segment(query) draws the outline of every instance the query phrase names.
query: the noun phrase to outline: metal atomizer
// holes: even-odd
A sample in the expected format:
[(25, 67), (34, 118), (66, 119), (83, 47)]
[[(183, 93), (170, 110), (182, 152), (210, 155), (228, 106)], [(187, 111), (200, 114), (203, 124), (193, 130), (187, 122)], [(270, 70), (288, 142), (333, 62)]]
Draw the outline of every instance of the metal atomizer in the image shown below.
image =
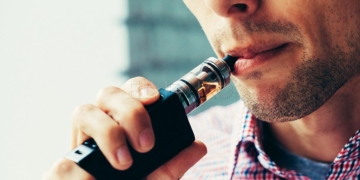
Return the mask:
[(170, 86), (165, 89), (178, 94), (181, 101), (187, 114), (208, 100), (216, 94), (230, 83), (230, 77), (231, 69), (227, 63), (232, 63), (231, 66), (237, 59), (230, 56), (226, 56), (223, 60), (211, 57), (206, 60), (191, 71), (175, 82)]
[(92, 175), (98, 180), (140, 180), (144, 178), (163, 164), (175, 156), (184, 149), (194, 142), (195, 138), (192, 130), (186, 115), (208, 100), (215, 95), (230, 83), (230, 75), (237, 58), (227, 56), (223, 59), (209, 58), (191, 71), (165, 89), (159, 89), (160, 97), (158, 101), (151, 105), (145, 107), (150, 117), (155, 138), (155, 145), (148, 153), (140, 153), (133, 149), (128, 141), (128, 146), (133, 160), (133, 164), (129, 169), (122, 171), (114, 169), (102, 153), (93, 139), (88, 140), (71, 151), (65, 157), (75, 162), (82, 168)]

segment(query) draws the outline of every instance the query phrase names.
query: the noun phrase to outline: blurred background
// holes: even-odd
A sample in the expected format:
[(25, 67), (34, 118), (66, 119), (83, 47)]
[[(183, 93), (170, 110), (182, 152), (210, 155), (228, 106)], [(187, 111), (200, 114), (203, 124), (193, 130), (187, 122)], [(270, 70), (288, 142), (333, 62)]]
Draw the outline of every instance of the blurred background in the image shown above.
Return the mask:
[[(84, 0), (73, 1), (67, 0), (59, 1), (37, 0), (30, 1), (20, 0), (14, 0), (10, 1), (0, 0), (0, 139), (0, 180), (7, 180), (41, 179), (43, 173), (58, 159), (69, 151), (70, 133), (70, 121), (72, 112), (76, 106), (86, 103), (93, 103), (97, 92), (102, 88), (108, 86), (121, 86), (129, 77), (138, 76), (143, 76), (151, 80), (159, 87), (166, 87), (210, 56), (215, 56), (200, 27), (196, 20), (181, 1), (144, 0), (110, 0), (106, 1)], [(238, 100), (238, 96), (232, 84), (207, 103), (191, 114), (196, 114), (214, 105), (225, 105)]]

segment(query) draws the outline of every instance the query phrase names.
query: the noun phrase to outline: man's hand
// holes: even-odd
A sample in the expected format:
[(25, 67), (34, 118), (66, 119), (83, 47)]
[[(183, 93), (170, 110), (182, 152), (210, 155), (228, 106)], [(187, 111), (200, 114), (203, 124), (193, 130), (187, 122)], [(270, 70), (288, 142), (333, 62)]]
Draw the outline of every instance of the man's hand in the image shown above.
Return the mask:
[[(132, 165), (132, 158), (127, 147), (126, 138), (137, 152), (148, 152), (154, 145), (154, 136), (149, 116), (143, 105), (149, 105), (153, 103), (158, 99), (160, 95), (155, 85), (143, 78), (139, 77), (129, 80), (121, 88), (115, 87), (108, 87), (100, 91), (96, 99), (96, 105), (88, 104), (80, 106), (75, 110), (72, 119), (72, 149), (78, 146), (91, 137), (96, 141), (100, 149), (113, 167), (119, 170), (124, 170), (128, 168)], [(193, 144), (185, 149), (168, 162), (159, 168), (147, 177), (148, 180), (168, 180), (179, 179), (192, 166), (206, 154), (206, 148), (204, 144), (196, 140)], [(70, 160), (64, 159), (60, 159), (49, 171), (44, 174), (43, 180), (55, 180), (60, 179), (73, 180), (93, 180), (93, 177)]]

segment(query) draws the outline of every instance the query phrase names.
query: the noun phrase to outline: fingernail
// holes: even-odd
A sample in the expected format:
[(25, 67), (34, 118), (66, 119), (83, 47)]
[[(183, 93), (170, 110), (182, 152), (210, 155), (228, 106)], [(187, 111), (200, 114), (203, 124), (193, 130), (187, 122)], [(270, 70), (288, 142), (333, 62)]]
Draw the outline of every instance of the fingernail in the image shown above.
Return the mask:
[(118, 148), (116, 153), (118, 160), (120, 163), (120, 164), (124, 165), (128, 164), (132, 162), (132, 159), (130, 154), (126, 145), (121, 146), (120, 148)]
[(152, 131), (149, 128), (145, 129), (141, 134), (140, 132), (139, 139), (140, 145), (142, 149), (146, 149), (147, 150), (151, 148), (154, 144), (154, 136)]
[(153, 88), (155, 87), (148, 86), (144, 86), (146, 87), (142, 87), (140, 90), (140, 93), (142, 97), (151, 97), (155, 96), (158, 92), (157, 89)]

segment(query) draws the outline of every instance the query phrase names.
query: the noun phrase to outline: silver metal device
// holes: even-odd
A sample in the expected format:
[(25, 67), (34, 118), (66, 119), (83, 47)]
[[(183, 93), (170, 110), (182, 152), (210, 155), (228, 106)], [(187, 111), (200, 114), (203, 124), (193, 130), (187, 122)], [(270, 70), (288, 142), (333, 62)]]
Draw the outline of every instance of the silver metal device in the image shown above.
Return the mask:
[(230, 77), (231, 69), (225, 60), (211, 57), (206, 60), (181, 78), (173, 83), (173, 84), (166, 88), (166, 90), (176, 93), (179, 97), (187, 114), (208, 100), (216, 94), (230, 83)]

